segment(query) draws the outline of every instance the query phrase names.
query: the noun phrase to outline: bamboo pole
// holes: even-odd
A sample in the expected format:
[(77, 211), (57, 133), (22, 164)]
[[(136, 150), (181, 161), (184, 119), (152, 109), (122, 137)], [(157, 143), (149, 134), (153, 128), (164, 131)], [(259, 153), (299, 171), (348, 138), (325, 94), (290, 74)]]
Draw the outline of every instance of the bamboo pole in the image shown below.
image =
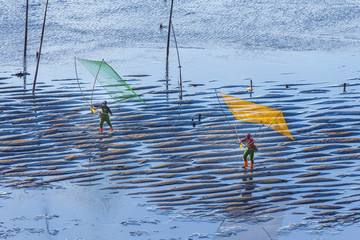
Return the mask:
[(220, 100), (217, 93), (218, 92), (215, 88), (215, 93), (219, 104), (220, 106), (220, 108), (224, 116), (226, 121), (230, 127), (231, 128), (233, 128), (240, 144), (242, 144), (242, 143), (237, 131), (237, 130), (235, 123), (234, 126), (231, 125), (227, 118), (220, 102)]
[(26, 11), (25, 28), (24, 45), (24, 51), (23, 66), (23, 70), (24, 86), (24, 90), (26, 90), (26, 84), (27, 66), (27, 44), (28, 26), (28, 0), (26, 0)]
[(273, 121), (265, 130), (260, 136), (258, 136), (254, 142), (258, 140), (261, 136), (265, 134), (265, 133), (273, 124), (279, 116), (281, 113), (281, 112), (280, 110), (276, 117)]
[(24, 47), (24, 61), (26, 60), (27, 52), (27, 43), (28, 27), (28, 0), (26, 0), (26, 12), (25, 27), (25, 32)]
[(90, 105), (92, 109), (93, 106), (92, 103), (94, 90), (98, 76), (100, 72), (103, 62), (104, 64), (104, 60), (103, 58), (100, 64), (99, 68), (95, 77), (92, 90), (91, 97), (91, 101)]
[(182, 100), (182, 76), (181, 69), (182, 65), (181, 67), (179, 52), (176, 38), (174, 28), (172, 23), (171, 22), (172, 30), (173, 34), (176, 48), (177, 51), (178, 63), (180, 83), (179, 85), (180, 89), (180, 100)]
[(33, 88), (32, 92), (34, 93), (35, 91), (36, 82), (37, 78), (39, 65), (41, 54), (42, 45), (44, 33), (45, 27), (46, 19), (48, 4), (48, 0), (46, 2), (44, 17), (42, 29), (42, 31), (40, 43), (39, 51), (37, 55), (37, 63), (35, 75), (34, 79)]
[(171, 2), (170, 14), (169, 18), (168, 33), (167, 43), (166, 60), (166, 75), (167, 85), (167, 89), (168, 91), (168, 86), (169, 70), (169, 50), (170, 42), (171, 26), (172, 15), (173, 7), (173, 0)]

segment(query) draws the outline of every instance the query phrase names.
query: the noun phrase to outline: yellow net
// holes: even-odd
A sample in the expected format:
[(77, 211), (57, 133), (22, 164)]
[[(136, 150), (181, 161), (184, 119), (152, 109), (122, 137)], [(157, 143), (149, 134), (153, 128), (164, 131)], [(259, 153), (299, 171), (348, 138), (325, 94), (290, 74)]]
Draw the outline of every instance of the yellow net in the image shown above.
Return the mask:
[(263, 124), (270, 124), (269, 127), (270, 128), (290, 138), (290, 139), (294, 140), (290, 132), (283, 115), (282, 111), (278, 109), (272, 108), (237, 98), (227, 95), (223, 93), (220, 93), (224, 100), (236, 119), (249, 122)]

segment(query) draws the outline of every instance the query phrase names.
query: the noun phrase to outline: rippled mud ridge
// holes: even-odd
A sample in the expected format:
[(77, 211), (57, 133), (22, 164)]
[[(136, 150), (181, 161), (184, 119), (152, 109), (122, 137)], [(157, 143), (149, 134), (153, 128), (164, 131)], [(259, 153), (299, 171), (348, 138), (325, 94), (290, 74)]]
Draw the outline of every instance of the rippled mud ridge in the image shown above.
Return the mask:
[[(0, 148), (0, 183), (3, 189), (29, 188), (35, 189), (63, 187), (64, 183), (80, 186), (98, 186), (105, 192), (111, 193), (113, 197), (120, 193), (125, 193), (135, 199), (146, 198), (147, 206), (161, 212), (181, 211), (185, 214), (213, 218), (224, 216), (228, 219), (263, 222), (270, 221), (273, 215), (280, 212), (302, 216), (302, 221), (279, 229), (282, 234), (295, 228), (316, 231), (326, 228), (357, 223), (360, 219), (360, 189), (359, 185), (360, 167), (359, 109), (358, 94), (344, 93), (340, 90), (334, 95), (334, 86), (322, 86), (315, 90), (311, 84), (294, 84), (287, 88), (281, 85), (265, 88), (267, 94), (250, 98), (247, 92), (233, 90), (240, 86), (222, 86), (221, 91), (265, 105), (282, 109), (295, 141), (291, 141), (274, 131), (268, 130), (258, 141), (259, 152), (255, 154), (255, 167), (254, 171), (242, 169), (242, 154), (234, 131), (226, 122), (213, 89), (195, 93), (185, 93), (183, 101), (178, 100), (178, 92), (163, 90), (155, 86), (140, 86), (133, 88), (141, 93), (148, 106), (133, 102), (125, 102), (119, 106), (112, 102), (114, 132), (110, 133), (107, 125), (102, 133), (98, 133), (98, 118), (90, 112), (78, 90), (75, 79), (54, 79), (50, 84), (40, 83), (34, 96), (27, 87), (10, 85), (7, 77), (0, 80), (1, 101), (0, 110), (1, 127)], [(235, 121), (222, 100), (222, 106), (230, 122), (236, 125), (240, 136), (255, 132), (259, 126), (255, 124)], [(151, 76), (136, 76), (138, 82)], [(358, 87), (359, 79), (354, 79), (351, 84)], [(106, 96), (101, 92), (96, 92), (99, 99)]]

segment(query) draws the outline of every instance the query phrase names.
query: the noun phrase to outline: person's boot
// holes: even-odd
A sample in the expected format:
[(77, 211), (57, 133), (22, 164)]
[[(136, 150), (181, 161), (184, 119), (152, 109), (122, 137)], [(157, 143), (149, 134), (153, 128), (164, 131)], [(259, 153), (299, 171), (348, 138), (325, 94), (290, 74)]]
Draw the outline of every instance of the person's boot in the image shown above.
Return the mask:
[(100, 133), (102, 133), (103, 132), (103, 128), (100, 128), (99, 134)]
[(111, 127), (110, 126), (111, 132), (113, 132), (113, 128)]
[(251, 163), (250, 165), (250, 169), (254, 169), (253, 168), (254, 163)]
[(244, 166), (241, 168), (247, 168), (248, 166), (248, 161), (244, 161)]

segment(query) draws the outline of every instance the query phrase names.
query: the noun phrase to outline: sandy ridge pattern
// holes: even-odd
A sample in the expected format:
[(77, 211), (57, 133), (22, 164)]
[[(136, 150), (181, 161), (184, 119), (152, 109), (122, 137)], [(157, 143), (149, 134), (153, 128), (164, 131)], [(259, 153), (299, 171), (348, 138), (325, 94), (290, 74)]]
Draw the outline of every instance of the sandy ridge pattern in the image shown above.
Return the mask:
[[(256, 217), (266, 219), (272, 213), (286, 211), (296, 214), (304, 214), (305, 224), (298, 225), (312, 231), (360, 221), (360, 210), (357, 206), (360, 199), (358, 183), (359, 175), (359, 105), (354, 94), (341, 94), (329, 97), (327, 91), (300, 90), (300, 86), (287, 89), (278, 86), (276, 92), (252, 99), (258, 103), (276, 107), (282, 106), (292, 134), (297, 141), (291, 141), (270, 130), (258, 141), (259, 151), (256, 155), (255, 171), (241, 169), (242, 156), (235, 133), (226, 122), (212, 89), (202, 95), (201, 100), (192, 100), (192, 94), (185, 94), (185, 101), (177, 100), (177, 91), (170, 92), (139, 87), (150, 107), (129, 103), (118, 107), (111, 105), (114, 113), (112, 120), (116, 132), (110, 134), (106, 128), (105, 133), (98, 133), (98, 120), (95, 115), (90, 114), (72, 79), (57, 80), (61, 86), (75, 86), (67, 89), (56, 89), (51, 85), (39, 83), (36, 96), (22, 86), (10, 86), (7, 79), (1, 79), (0, 90), (4, 103), (0, 107), (1, 128), (0, 147), (0, 184), (5, 188), (44, 188), (60, 186), (65, 182), (82, 186), (100, 185), (103, 191), (109, 191), (115, 195), (121, 192), (146, 198), (149, 206), (154, 206), (159, 210), (176, 211), (180, 210), (196, 216), (215, 216), (224, 214), (231, 217), (242, 218)], [(257, 124), (242, 123), (231, 120), (241, 136), (257, 130)], [(309, 113), (307, 105), (315, 105), (319, 111)], [(300, 98), (312, 91), (312, 97)], [(227, 119), (232, 119), (231, 113), (226, 111)], [(308, 207), (307, 211), (302, 213), (302, 206)], [(99, 92), (98, 97), (106, 96)], [(302, 89), (312, 88), (304, 85)], [(342, 175), (335, 171), (341, 169)]]

